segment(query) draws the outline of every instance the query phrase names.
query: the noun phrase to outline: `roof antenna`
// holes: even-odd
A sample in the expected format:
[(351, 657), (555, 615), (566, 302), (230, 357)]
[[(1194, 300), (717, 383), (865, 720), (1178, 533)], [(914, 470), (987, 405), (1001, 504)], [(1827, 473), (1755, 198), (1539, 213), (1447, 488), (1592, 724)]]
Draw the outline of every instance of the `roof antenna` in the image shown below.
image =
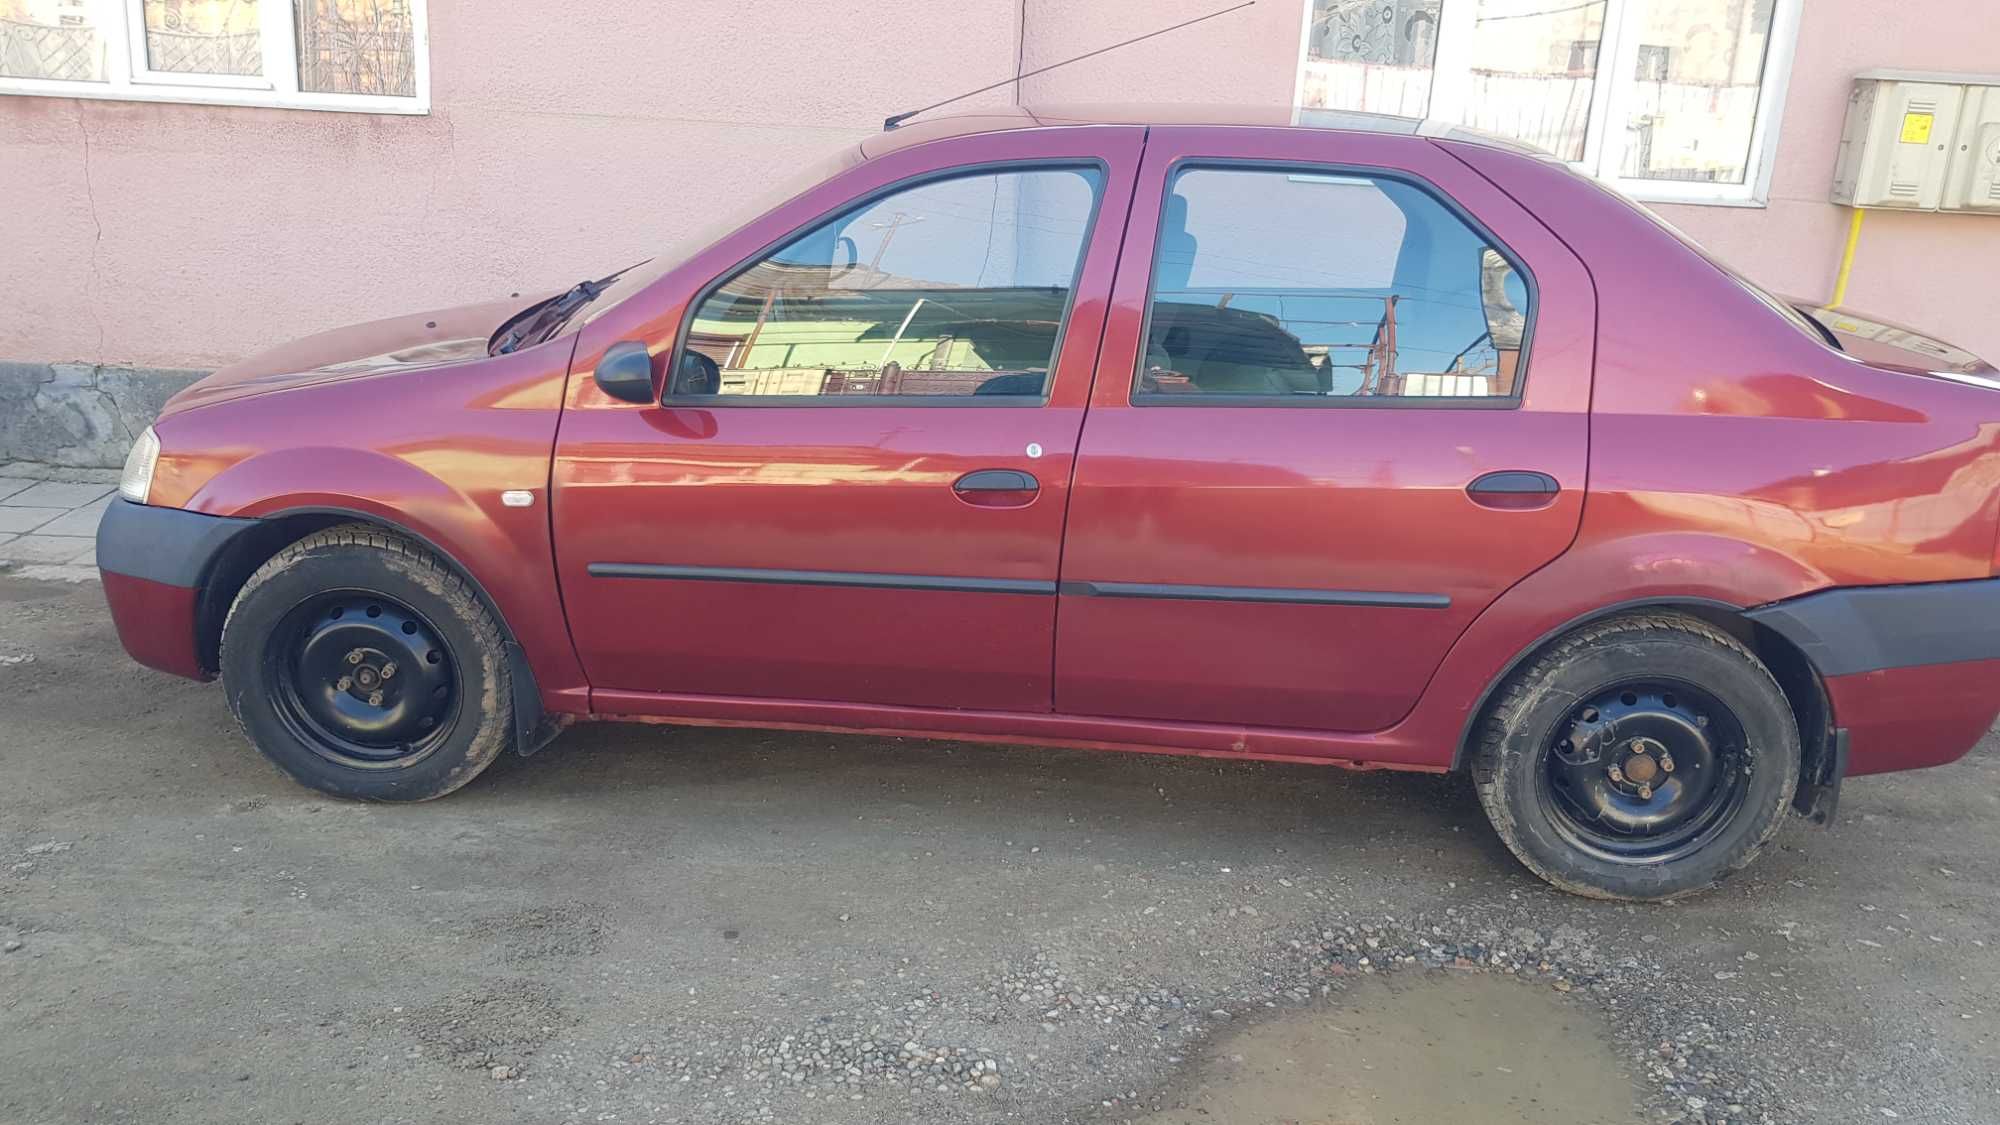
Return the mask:
[(934, 109), (992, 90), (1020, 82), (1027, 78), (1117, 49), (1254, 5), (1257, 0), (1244, 0), (1244, 2), (1197, 17), (1055, 63), (910, 111), (890, 116), (884, 120), (884, 131), (891, 131), (907, 120)]

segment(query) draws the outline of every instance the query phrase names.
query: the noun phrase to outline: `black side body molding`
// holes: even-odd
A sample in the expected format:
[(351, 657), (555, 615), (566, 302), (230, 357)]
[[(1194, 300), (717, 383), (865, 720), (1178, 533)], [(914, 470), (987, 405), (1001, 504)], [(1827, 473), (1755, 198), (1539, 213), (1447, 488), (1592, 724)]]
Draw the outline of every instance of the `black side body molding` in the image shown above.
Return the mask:
[(739, 582), (770, 584), (992, 593), (1053, 594), (1057, 590), (1054, 581), (863, 572), (688, 566), (646, 563), (595, 562), (587, 564), (587, 571), (592, 577)]
[(1447, 594), (1293, 588), (1233, 587), (1222, 586), (1084, 581), (1064, 581), (1059, 590), (1065, 596), (1212, 601), (1432, 609), (1448, 608), (1451, 603)]

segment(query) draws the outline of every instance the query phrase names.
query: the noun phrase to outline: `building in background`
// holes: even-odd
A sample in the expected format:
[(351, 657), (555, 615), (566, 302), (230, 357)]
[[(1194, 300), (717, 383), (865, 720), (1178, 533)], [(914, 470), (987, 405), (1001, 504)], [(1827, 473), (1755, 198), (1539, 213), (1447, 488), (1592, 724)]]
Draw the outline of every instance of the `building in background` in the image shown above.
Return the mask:
[[(561, 6), (494, 0), (0, 0), (0, 456), (87, 464), (112, 459), (165, 393), (201, 372), (293, 335), (361, 319), (566, 284), (705, 237), (712, 212), (816, 165), (828, 153), (878, 129), (884, 116), (1224, 6), (1224, 0), (1073, 4), (1052, 0), (847, 0), (813, 5), (725, 0)], [(1385, 112), (1436, 117), (1529, 140), (1639, 200), (1768, 288), (1821, 300), (1831, 292), (1848, 221), (1827, 199), (1853, 76), (1874, 67), (1963, 72), (2000, 69), (2000, 6), (1971, 0), (1288, 0), (1257, 5), (964, 103), (1206, 102)], [(2000, 217), (1887, 211), (1868, 221), (1847, 304), (2000, 358), (2000, 329), (1986, 268), (2000, 250)]]
[(1768, 193), (1773, 118), (1781, 112), (1801, 4), (1759, 0), (1312, 0), (1297, 102), (1304, 106), (1380, 112), (1448, 120), (1530, 142), (1639, 198), (1662, 202), (1762, 202)]

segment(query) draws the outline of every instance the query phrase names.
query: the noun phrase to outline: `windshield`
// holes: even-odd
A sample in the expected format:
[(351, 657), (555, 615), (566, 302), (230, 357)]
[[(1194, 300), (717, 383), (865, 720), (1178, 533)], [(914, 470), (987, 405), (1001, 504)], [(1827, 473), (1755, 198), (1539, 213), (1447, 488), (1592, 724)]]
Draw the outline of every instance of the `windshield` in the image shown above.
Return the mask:
[[(718, 209), (694, 220), (693, 224), (651, 258), (627, 270), (601, 292), (586, 316), (572, 322), (582, 324), (596, 319), (694, 255), (745, 224), (863, 160), (859, 145), (846, 145), (830, 155), (810, 162), (793, 174), (748, 185), (740, 203)], [(723, 197), (730, 197), (730, 192), (717, 192)]]

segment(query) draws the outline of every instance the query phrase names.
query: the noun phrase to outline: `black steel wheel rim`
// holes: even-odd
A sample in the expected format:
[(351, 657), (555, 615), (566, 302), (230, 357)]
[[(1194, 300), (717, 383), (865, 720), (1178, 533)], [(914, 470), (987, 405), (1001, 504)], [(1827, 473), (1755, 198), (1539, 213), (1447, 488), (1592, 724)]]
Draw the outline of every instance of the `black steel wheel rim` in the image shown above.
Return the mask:
[(1714, 695), (1694, 684), (1665, 680), (1636, 680), (1617, 683), (1587, 694), (1556, 727), (1538, 769), (1538, 795), (1558, 834), (1569, 844), (1597, 858), (1615, 863), (1648, 864), (1674, 860), (1698, 851), (1727, 827), (1746, 800), (1751, 766), (1742, 721)]
[(441, 745), (457, 719), (462, 693), (457, 664), (438, 630), (420, 614), (397, 599), (367, 590), (336, 590), (313, 596), (291, 609), (269, 637), (264, 664), (266, 685), (278, 716), (291, 733), (314, 754), (338, 765), (366, 769), (404, 768), (431, 754)]

